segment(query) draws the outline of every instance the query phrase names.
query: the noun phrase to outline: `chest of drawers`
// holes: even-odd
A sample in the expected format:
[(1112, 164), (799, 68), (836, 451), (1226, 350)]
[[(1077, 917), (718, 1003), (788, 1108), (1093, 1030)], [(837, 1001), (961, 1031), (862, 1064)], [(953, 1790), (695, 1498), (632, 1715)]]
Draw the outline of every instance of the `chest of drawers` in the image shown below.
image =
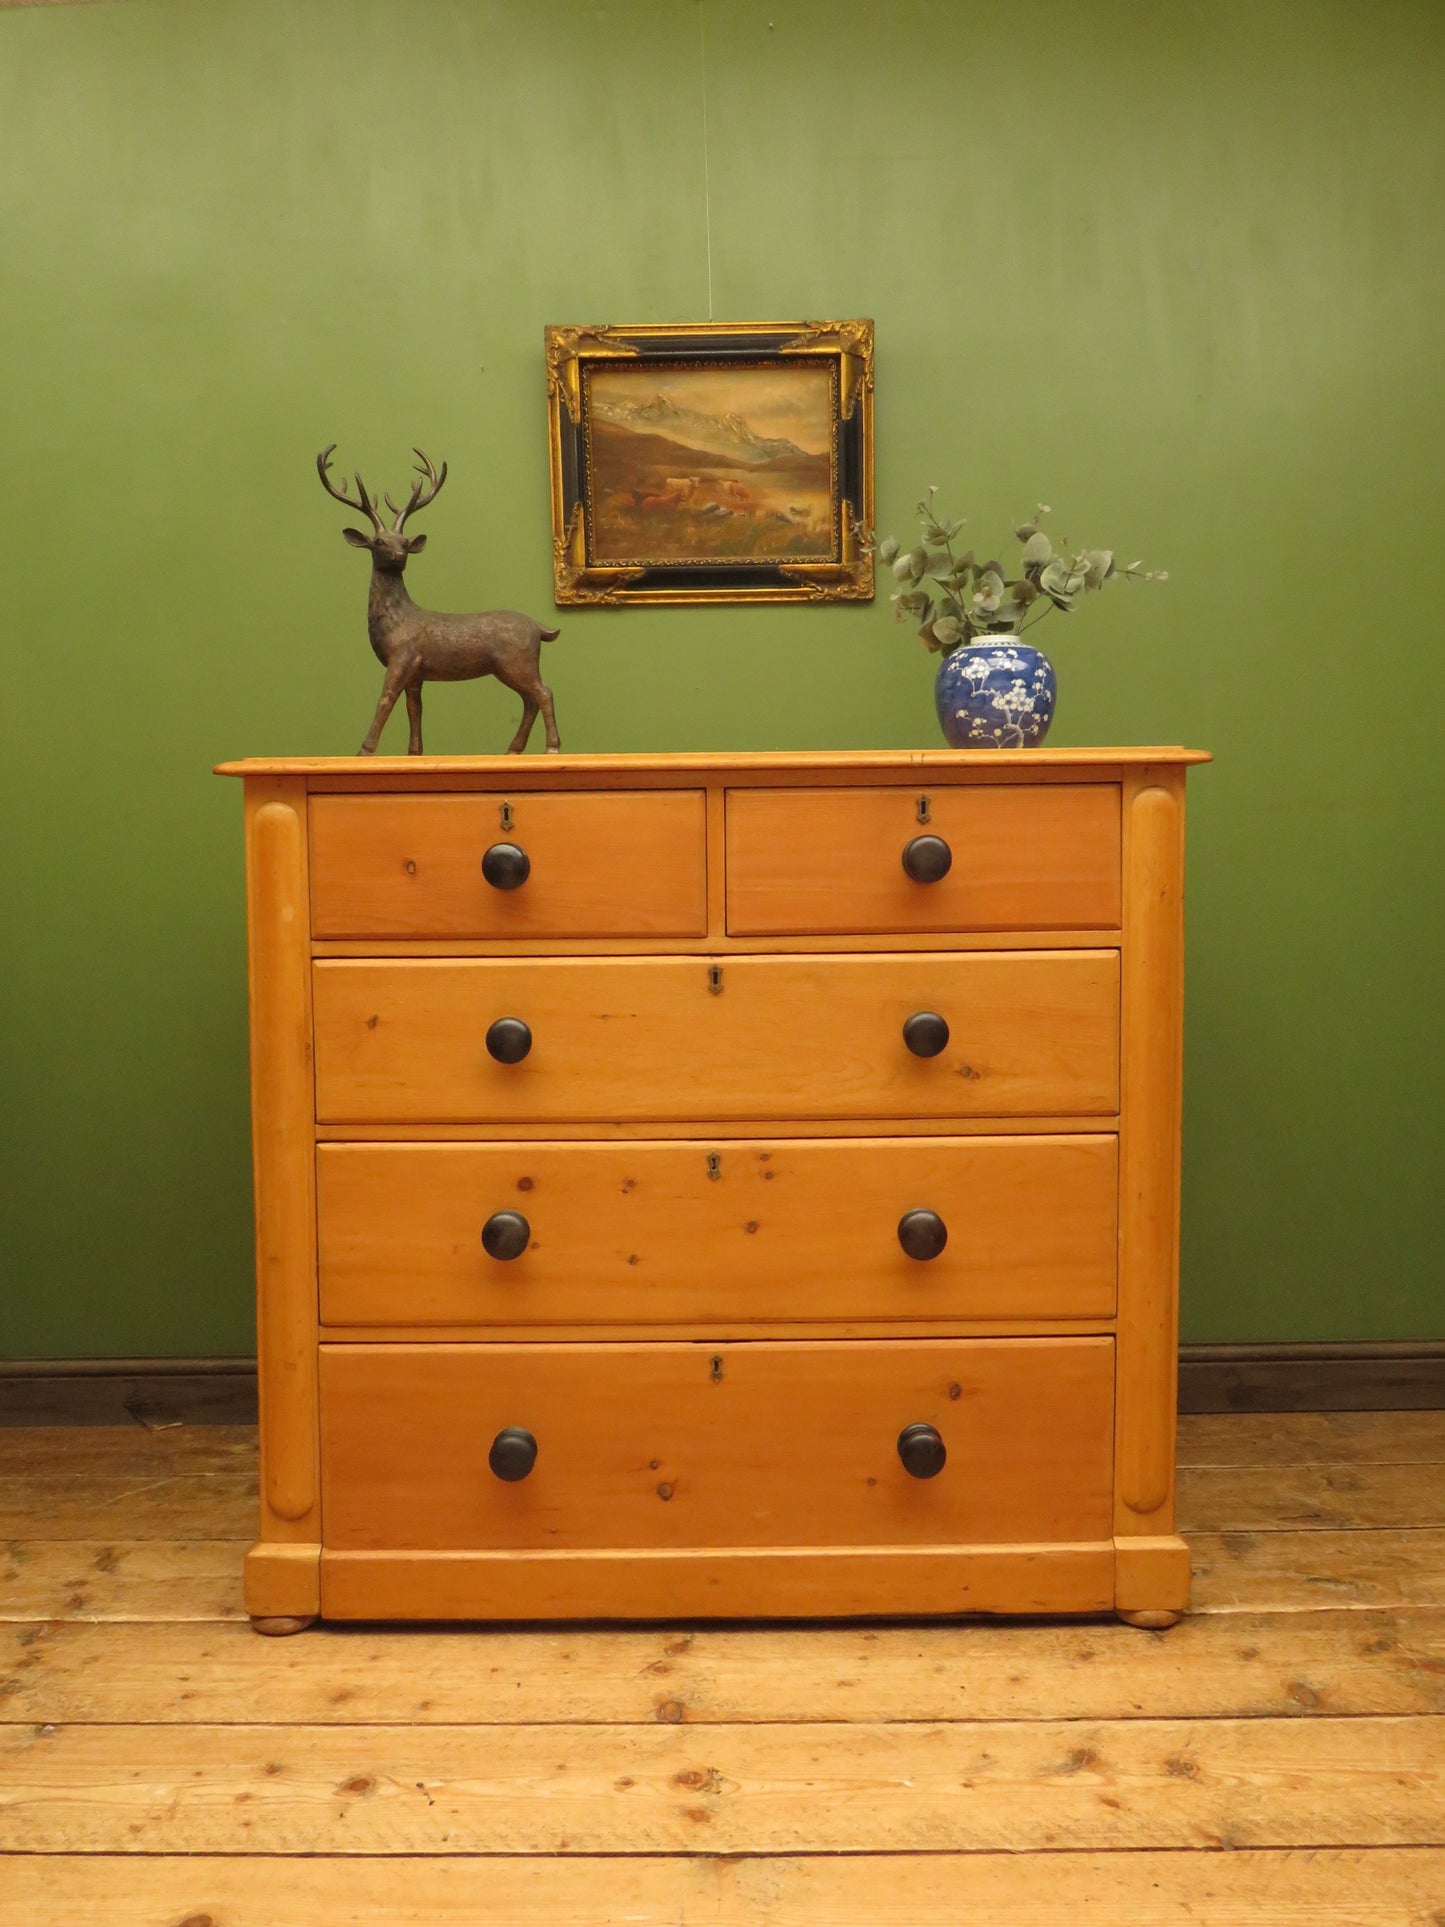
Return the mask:
[(1196, 751), (1140, 750), (252, 761), (222, 767), (245, 780), (261, 1410), (261, 1537), (246, 1559), (247, 1608), (261, 1631), (293, 1631), (314, 1618), (494, 1619), (1107, 1611), (1166, 1625), (1186, 1604), (1189, 1560), (1173, 1519), (1184, 775)]

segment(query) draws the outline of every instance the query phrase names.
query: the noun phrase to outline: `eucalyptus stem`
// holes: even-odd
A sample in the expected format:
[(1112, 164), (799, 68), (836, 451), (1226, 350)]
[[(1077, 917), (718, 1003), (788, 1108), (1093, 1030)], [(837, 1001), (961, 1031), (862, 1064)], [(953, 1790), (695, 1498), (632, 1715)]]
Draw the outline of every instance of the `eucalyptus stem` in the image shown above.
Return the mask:
[(1037, 626), (1045, 617), (1055, 609), (1056, 605), (1048, 597), (1039, 597), (1046, 604), (1036, 615), (1028, 616), (1021, 620), (1016, 632), (1020, 637), (1030, 629)]

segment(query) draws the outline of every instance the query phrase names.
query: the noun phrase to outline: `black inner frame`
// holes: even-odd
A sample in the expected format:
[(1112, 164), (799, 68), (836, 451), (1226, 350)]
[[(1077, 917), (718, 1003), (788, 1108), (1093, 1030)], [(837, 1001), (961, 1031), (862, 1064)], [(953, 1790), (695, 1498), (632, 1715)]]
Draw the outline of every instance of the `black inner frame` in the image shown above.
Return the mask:
[[(774, 563), (661, 564), (629, 573), (628, 591), (661, 588), (797, 589), (797, 577)], [(745, 341), (687, 336), (614, 337), (639, 349), (637, 360), (738, 362), (774, 360), (796, 336), (794, 332), (780, 331), (774, 334), (749, 334)], [(862, 517), (863, 449), (863, 408), (856, 404), (851, 417), (839, 417), (837, 441), (837, 473), (840, 508), (857, 522)], [(569, 523), (576, 512), (588, 478), (584, 420), (573, 422), (563, 409), (561, 423), (561, 464), (564, 522)], [(579, 361), (603, 366), (612, 358), (581, 356)], [(608, 569), (620, 566), (589, 561), (587, 568)], [(585, 382), (579, 382), (579, 392), (585, 395)]]

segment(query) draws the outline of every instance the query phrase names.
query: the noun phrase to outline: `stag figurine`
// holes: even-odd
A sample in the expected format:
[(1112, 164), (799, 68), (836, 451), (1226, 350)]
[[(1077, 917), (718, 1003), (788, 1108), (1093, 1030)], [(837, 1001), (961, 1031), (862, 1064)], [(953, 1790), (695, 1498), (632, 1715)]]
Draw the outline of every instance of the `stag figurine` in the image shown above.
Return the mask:
[(540, 676), (540, 646), (560, 633), (514, 610), (461, 614), (435, 612), (415, 605), (402, 581), (408, 558), (425, 548), (426, 534), (406, 534), (407, 519), (431, 504), (447, 478), (446, 462), (439, 469), (417, 448), (418, 475), (405, 506), (399, 509), (388, 493), (382, 498), (395, 518), (389, 529), (357, 472), (354, 497), (347, 493), (346, 477), (337, 488), (328, 474), (334, 443), (317, 455), (317, 471), (329, 496), (369, 518), (373, 533), (346, 526), (342, 535), (349, 544), (370, 551), (372, 562), (368, 604), (368, 627), (371, 646), (386, 670), (381, 695), (359, 754), (372, 755), (397, 697), (405, 692), (410, 733), (407, 753), (421, 755), (422, 685), (427, 681), (460, 681), (492, 675), (523, 698), (523, 715), (508, 754), (520, 754), (525, 748), (539, 709), (544, 719), (548, 754), (561, 750), (551, 691)]

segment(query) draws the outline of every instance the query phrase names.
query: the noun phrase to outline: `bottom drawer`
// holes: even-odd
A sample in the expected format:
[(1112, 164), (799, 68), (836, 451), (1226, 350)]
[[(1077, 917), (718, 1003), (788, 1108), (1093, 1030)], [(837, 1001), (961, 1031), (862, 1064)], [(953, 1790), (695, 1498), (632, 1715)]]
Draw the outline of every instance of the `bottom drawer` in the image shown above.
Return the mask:
[[(513, 1549), (999, 1545), (1108, 1539), (1111, 1527), (1113, 1341), (1095, 1338), (827, 1343), (322, 1346), (321, 1385), (324, 1544), (336, 1552)], [(933, 1427), (946, 1454), (940, 1471), (922, 1478), (905, 1469), (898, 1441), (908, 1426)], [(496, 1435), (513, 1427), (532, 1435), (536, 1463), (513, 1481), (488, 1467)]]

